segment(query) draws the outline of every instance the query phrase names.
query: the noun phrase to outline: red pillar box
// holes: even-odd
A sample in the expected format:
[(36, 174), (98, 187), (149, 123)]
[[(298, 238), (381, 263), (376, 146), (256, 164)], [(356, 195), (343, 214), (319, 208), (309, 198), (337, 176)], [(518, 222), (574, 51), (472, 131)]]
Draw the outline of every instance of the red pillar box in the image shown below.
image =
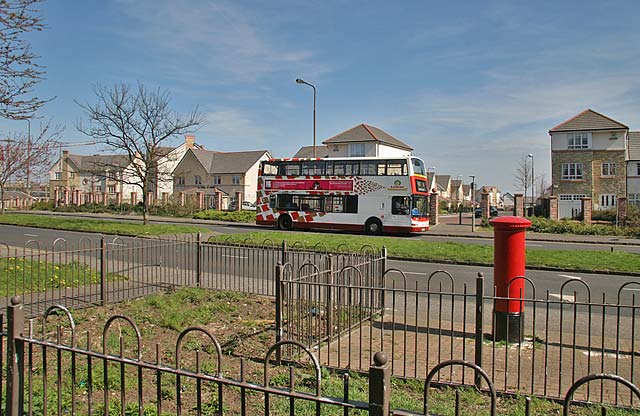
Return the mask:
[(509, 300), (496, 300), (494, 314), (495, 320), (495, 327), (494, 340), (506, 340), (510, 342), (521, 342), (524, 338), (524, 304), (520, 299), (524, 298), (525, 283), (523, 279), (514, 280), (509, 286), (510, 281), (519, 276), (525, 276), (525, 230), (531, 226), (531, 221), (521, 217), (507, 216), (493, 219), (489, 222), (494, 228), (494, 281), (496, 296), (500, 298), (509, 298)]

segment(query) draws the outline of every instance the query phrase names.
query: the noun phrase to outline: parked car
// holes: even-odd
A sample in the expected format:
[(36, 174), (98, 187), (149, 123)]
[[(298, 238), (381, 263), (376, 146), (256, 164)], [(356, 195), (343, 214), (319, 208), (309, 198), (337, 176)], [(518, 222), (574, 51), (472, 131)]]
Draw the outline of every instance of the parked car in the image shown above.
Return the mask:
[[(244, 210), (248, 210), (255, 211), (256, 209), (255, 205), (252, 202), (248, 201), (243, 201), (242, 204), (241, 209)], [(235, 211), (237, 208), (236, 202), (234, 201), (229, 204), (229, 206), (228, 210), (231, 211)]]
[[(499, 216), (498, 215), (498, 209), (494, 206), (490, 206), (489, 210), (490, 216), (491, 217)], [(481, 218), (482, 216), (482, 209), (479, 207), (475, 209), (474, 214), (476, 218)]]

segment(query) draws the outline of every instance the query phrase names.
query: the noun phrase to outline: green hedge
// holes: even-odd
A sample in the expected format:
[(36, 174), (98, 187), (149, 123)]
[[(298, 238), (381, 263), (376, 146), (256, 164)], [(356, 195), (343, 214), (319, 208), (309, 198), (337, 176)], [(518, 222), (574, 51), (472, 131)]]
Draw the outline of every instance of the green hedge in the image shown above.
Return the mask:
[(612, 225), (600, 225), (596, 224), (590, 225), (571, 220), (561, 220), (557, 221), (539, 217), (530, 218), (533, 223), (529, 231), (543, 233), (567, 234), (588, 235), (606, 235), (640, 237), (640, 228), (632, 227), (622, 228), (624, 227), (616, 227)]
[(193, 217), (194, 219), (217, 220), (221, 221), (254, 223), (255, 221), (256, 215), (255, 211), (224, 211), (210, 210), (206, 210), (196, 213)]

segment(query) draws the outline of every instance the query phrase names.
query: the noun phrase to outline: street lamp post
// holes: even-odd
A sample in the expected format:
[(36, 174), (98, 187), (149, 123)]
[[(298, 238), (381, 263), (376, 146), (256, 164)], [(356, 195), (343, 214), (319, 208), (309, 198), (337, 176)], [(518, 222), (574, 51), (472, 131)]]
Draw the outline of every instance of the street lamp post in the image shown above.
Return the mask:
[(316, 87), (312, 84), (305, 81), (299, 78), (297, 80), (296, 78), (296, 83), (300, 84), (304, 84), (310, 86), (313, 90), (313, 158), (317, 158), (316, 151)]
[(532, 212), (532, 216), (534, 215), (535, 207), (535, 184), (534, 163), (534, 157), (532, 153), (527, 154), (529, 155), (527, 156), (531, 158), (531, 182), (532, 186), (531, 191), (531, 196), (532, 202), (531, 200)]
[(470, 175), (471, 180), (472, 178), (471, 184), (472, 204), (472, 209), (471, 213), (472, 219), (472, 232), (475, 232), (475, 175)]

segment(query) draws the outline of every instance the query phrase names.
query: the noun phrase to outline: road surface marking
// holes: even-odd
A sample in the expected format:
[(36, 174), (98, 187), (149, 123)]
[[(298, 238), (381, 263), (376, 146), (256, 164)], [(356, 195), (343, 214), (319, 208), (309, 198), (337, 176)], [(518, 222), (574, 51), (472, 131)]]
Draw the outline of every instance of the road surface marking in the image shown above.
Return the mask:
[(247, 259), (248, 258), (247, 256), (243, 256), (227, 255), (222, 255), (222, 257), (237, 258)]
[[(416, 272), (404, 272), (405, 275), (422, 275), (426, 276), (427, 274), (428, 273)], [(395, 272), (398, 274), (401, 274), (397, 272)]]
[(581, 277), (568, 275), (563, 274), (559, 274), (558, 276), (563, 277), (574, 280), (582, 280), (582, 278)]
[(526, 244), (527, 247), (543, 247), (543, 245), (541, 244)]
[(24, 236), (33, 237), (37, 237), (40, 235), (32, 234), (24, 234)]
[(629, 291), (640, 291), (640, 288), (625, 288), (622, 290)]
[(571, 302), (575, 302), (575, 296), (571, 295), (566, 295), (554, 294), (550, 293), (549, 296), (554, 297), (560, 299), (564, 301)]

